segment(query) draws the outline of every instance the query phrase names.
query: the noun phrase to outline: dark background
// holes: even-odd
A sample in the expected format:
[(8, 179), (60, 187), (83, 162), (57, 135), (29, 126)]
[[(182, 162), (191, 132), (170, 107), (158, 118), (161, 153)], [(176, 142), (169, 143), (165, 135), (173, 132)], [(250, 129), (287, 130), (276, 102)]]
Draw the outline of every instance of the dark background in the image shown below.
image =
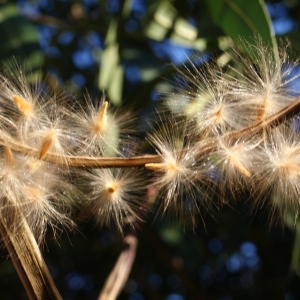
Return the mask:
[[(193, 55), (219, 57), (228, 46), (228, 38), (235, 40), (240, 36), (249, 39), (249, 28), (241, 23), (238, 17), (231, 17), (225, 25), (221, 19), (214, 18), (216, 7), (208, 5), (210, 1), (191, 0), (161, 1), (140, 0), (126, 1), (119, 0), (103, 1), (89, 0), (81, 1), (53, 0), (29, 1), (1, 1), (0, 2), (0, 60), (4, 63), (13, 57), (24, 62), (28, 76), (38, 76), (49, 86), (58, 90), (63, 89), (81, 99), (86, 91), (95, 99), (99, 99), (104, 90), (111, 105), (123, 107), (131, 106), (141, 118), (138, 125), (143, 136), (149, 129), (145, 119), (161, 106), (162, 100), (173, 92), (176, 76), (175, 65), (179, 68)], [(300, 299), (300, 266), (291, 263), (292, 252), (299, 253), (300, 249), (293, 245), (296, 234), (293, 229), (283, 225), (269, 225), (268, 212), (264, 211), (249, 215), (250, 205), (242, 199), (236, 199), (235, 208), (225, 207), (211, 216), (204, 213), (194, 229), (191, 224), (179, 225), (174, 218), (156, 217), (156, 208), (149, 211), (144, 222), (136, 232), (139, 242), (137, 256), (127, 283), (119, 298), (132, 300), (155, 299), (177, 300), (186, 299), (217, 299), (221, 300), (244, 299), (282, 299), (291, 300)], [(122, 236), (108, 228), (97, 228), (93, 222), (80, 220), (76, 232), (63, 232), (57, 242), (49, 231), (43, 251), (47, 263), (63, 299), (96, 299), (122, 248)], [(300, 2), (295, 0), (265, 2), (279, 44), (286, 43), (285, 36), (291, 43), (291, 56), (299, 54)], [(24, 291), (4, 248), (1, 252), (2, 261), (0, 265), (0, 299), (27, 299)], [(270, 39), (270, 33), (260, 18), (262, 11), (253, 1), (233, 0), (241, 9), (250, 3), (254, 11), (245, 11), (265, 40)]]

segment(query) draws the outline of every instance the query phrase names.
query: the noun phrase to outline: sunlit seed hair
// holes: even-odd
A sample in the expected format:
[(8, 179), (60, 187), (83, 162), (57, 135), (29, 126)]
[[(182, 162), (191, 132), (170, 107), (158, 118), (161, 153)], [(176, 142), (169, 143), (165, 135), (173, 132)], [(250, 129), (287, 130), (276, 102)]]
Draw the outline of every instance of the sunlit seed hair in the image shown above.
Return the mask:
[(229, 131), (233, 130), (237, 130), (245, 127), (247, 120), (244, 119), (244, 109), (241, 104), (234, 101), (228, 97), (227, 92), (227, 88), (226, 83), (219, 81), (212, 82), (211, 80), (203, 80), (202, 82), (207, 90), (206, 89), (206, 93), (203, 89), (201, 94), (199, 93), (197, 98), (193, 101), (200, 101), (204, 102), (202, 109), (198, 111), (195, 117), (200, 128), (202, 132), (201, 139), (208, 137), (217, 137), (221, 134), (224, 134)]
[(96, 156), (104, 155), (109, 156), (119, 154), (119, 150), (122, 145), (126, 145), (132, 141), (131, 134), (135, 133), (134, 126), (135, 118), (130, 113), (123, 110), (115, 110), (110, 109), (109, 104), (105, 99), (105, 94), (101, 100), (94, 104), (91, 98), (87, 96), (82, 104), (78, 103), (73, 112), (70, 112), (69, 123), (72, 129), (76, 132), (77, 136), (80, 141), (81, 149), (78, 153), (83, 155)]
[(23, 67), (14, 61), (11, 65), (6, 66), (6, 69), (0, 75), (0, 83), (1, 95), (0, 99), (3, 105), (3, 111), (0, 118), (5, 121), (1, 129), (5, 128), (13, 134), (16, 127), (24, 135), (43, 126), (44, 121), (54, 108), (53, 93), (50, 95), (43, 85), (37, 81), (32, 83), (28, 82), (26, 74), (24, 74)]
[[(259, 137), (254, 137), (248, 140), (239, 139), (234, 141), (223, 136), (218, 139), (218, 146), (216, 150), (209, 154), (209, 158), (211, 166), (217, 168), (219, 171), (219, 177), (216, 181), (219, 185), (220, 193), (223, 198), (225, 194), (232, 200), (240, 196), (241, 193), (246, 190), (251, 190), (253, 187), (253, 176), (256, 171), (255, 168), (255, 162), (260, 153), (258, 147), (261, 141)], [(226, 197), (223, 201), (227, 202)]]
[(87, 197), (87, 208), (91, 213), (93, 218), (101, 228), (104, 225), (116, 229), (122, 234), (125, 226), (135, 227), (141, 221), (140, 217), (143, 212), (143, 207), (147, 207), (146, 202), (147, 183), (145, 178), (140, 170), (133, 168), (129, 168), (125, 169), (93, 169), (89, 171), (79, 172), (78, 184), (85, 193)]
[(62, 106), (66, 95), (55, 91), (50, 92), (43, 83), (29, 83), (26, 78), (26, 74), (24, 74), (21, 66), (14, 62), (10, 68), (3, 72), (0, 76), (1, 100), (5, 109), (1, 117), (5, 119), (1, 128), (5, 134), (10, 136), (15, 142), (24, 147), (34, 149), (37, 153), (35, 158), (42, 159), (50, 152), (58, 156), (57, 162), (61, 161), (67, 165), (67, 161), (66, 156), (75, 154), (76, 144), (76, 137), (69, 125), (66, 116), (67, 108)]
[(295, 67), (299, 61), (290, 62), (288, 58), (287, 49), (281, 48), (279, 52), (279, 56), (277, 60), (271, 47), (265, 46), (259, 38), (255, 45), (244, 42), (246, 51), (243, 52), (234, 48), (232, 52), (234, 57), (234, 66), (228, 69), (226, 81), (228, 85), (228, 95), (234, 98), (240, 103), (247, 104), (248, 110), (244, 110), (249, 119), (249, 125), (262, 120), (281, 109), (292, 101), (297, 93), (295, 89), (295, 82), (300, 76), (299, 72), (295, 72)]
[(54, 168), (48, 164), (30, 157), (12, 153), (12, 152), (7, 146), (1, 156), (0, 165), (0, 190), (2, 203), (0, 213), (1, 218), (5, 218), (11, 227), (18, 226), (24, 218), (40, 244), (43, 240), (48, 225), (54, 229), (61, 225), (70, 228), (73, 224), (67, 215), (73, 202), (68, 196), (69, 190), (74, 189), (71, 185), (62, 180), (61, 176), (57, 174)]
[(198, 161), (197, 150), (198, 152), (199, 131), (195, 131), (195, 125), (185, 121), (177, 121), (174, 116), (167, 116), (163, 118), (160, 116), (157, 121), (159, 125), (157, 129), (152, 130), (148, 138), (158, 154), (161, 156), (162, 162), (146, 164), (146, 168), (154, 171), (155, 173), (153, 184), (158, 190), (159, 204), (160, 210), (165, 213), (176, 214), (183, 222), (188, 215), (194, 223), (201, 206), (206, 206), (206, 210), (210, 210), (211, 204), (207, 199), (208, 195), (204, 193), (205, 187), (203, 184), (207, 170), (207, 166), (203, 160)]
[(195, 119), (201, 131), (201, 138), (218, 136), (232, 130), (237, 130), (248, 126), (249, 122), (249, 118), (246, 112), (247, 109), (251, 114), (251, 107), (246, 106), (249, 105), (243, 101), (239, 101), (234, 97), (230, 96), (228, 88), (228, 84), (226, 77), (221, 69), (217, 66), (210, 65), (207, 63), (201, 66), (197, 66), (191, 63), (193, 69), (190, 69), (186, 66), (185, 70), (181, 72), (189, 84), (179, 92), (184, 94), (185, 98), (189, 99), (189, 103), (184, 110), (188, 118), (195, 118)]
[(295, 222), (297, 219), (300, 207), (300, 147), (300, 138), (299, 133), (289, 126), (289, 124), (285, 124), (267, 133), (268, 135), (261, 147), (261, 155), (256, 167), (257, 172), (255, 177), (255, 200), (253, 206), (255, 210), (266, 207), (270, 213), (271, 223), (283, 218), (287, 213), (293, 216)]
[(33, 131), (29, 132), (25, 135), (20, 133), (20, 139), (22, 143), (31, 148), (37, 150), (37, 155), (35, 156), (39, 159), (43, 159), (49, 153), (57, 155), (57, 163), (63, 163), (67, 168), (68, 164), (68, 156), (77, 154), (77, 149), (80, 148), (77, 134), (70, 125), (67, 119), (61, 109), (57, 106), (57, 111), (55, 117), (52, 116), (46, 117), (43, 123), (40, 127)]

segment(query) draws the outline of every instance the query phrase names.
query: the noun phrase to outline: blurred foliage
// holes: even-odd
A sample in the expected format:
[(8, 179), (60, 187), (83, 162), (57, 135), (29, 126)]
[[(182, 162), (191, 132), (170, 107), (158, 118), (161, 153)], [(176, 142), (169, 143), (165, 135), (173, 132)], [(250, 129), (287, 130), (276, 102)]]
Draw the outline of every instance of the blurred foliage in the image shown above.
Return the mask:
[[(100, 98), (103, 90), (112, 104), (118, 106), (129, 106), (136, 111), (140, 117), (139, 127), (143, 130), (149, 130), (145, 120), (161, 102), (161, 95), (172, 95), (175, 72), (192, 58), (207, 59), (213, 54), (215, 58), (224, 59), (224, 51), (229, 48), (232, 40), (237, 43), (243, 38), (251, 42), (257, 35), (261, 35), (264, 42), (271, 43), (275, 60), (277, 55), (277, 43), (281, 37), (288, 37), (296, 53), (299, 48), (300, 5), (299, 0), (267, 1), (267, 9), (263, 0), (176, 0), (172, 1), (144, 0), (81, 0), (73, 1), (33, 0), (7, 1), (0, 1), (0, 60), (4, 63), (14, 57), (18, 60), (25, 60), (28, 74), (39, 76), (51, 87), (75, 93), (80, 100), (86, 91), (94, 98)], [(139, 242), (138, 254), (128, 282), (119, 299), (165, 299), (169, 300), (192, 299), (218, 299), (222, 300), (241, 299), (299, 299), (299, 260), (300, 246), (297, 240), (292, 254), (294, 232), (288, 228), (268, 227), (267, 212), (255, 217), (248, 215), (249, 208), (241, 198), (235, 210), (226, 207), (213, 217), (204, 214), (195, 229), (187, 222), (185, 229), (168, 220), (154, 218), (155, 212), (149, 212), (146, 222), (137, 231)], [(122, 238), (108, 229), (95, 229), (93, 223), (79, 223), (79, 232), (63, 234), (58, 244), (49, 236), (44, 251), (46, 260), (63, 299), (96, 299), (105, 279), (112, 268), (122, 248)], [(0, 299), (26, 299), (25, 293), (9, 260), (5, 260), (6, 253), (3, 249), (0, 271)]]

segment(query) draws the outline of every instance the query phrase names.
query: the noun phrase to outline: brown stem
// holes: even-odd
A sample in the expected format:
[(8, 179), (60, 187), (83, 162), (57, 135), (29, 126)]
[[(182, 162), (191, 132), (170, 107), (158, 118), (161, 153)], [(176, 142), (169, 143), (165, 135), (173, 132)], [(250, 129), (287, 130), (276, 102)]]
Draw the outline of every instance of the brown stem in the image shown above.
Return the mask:
[(98, 300), (115, 300), (121, 291), (125, 284), (127, 280), (133, 264), (135, 258), (137, 245), (137, 240), (135, 236), (131, 235), (127, 235), (124, 239), (125, 244), (126, 248), (122, 251), (112, 271), (106, 281), (99, 295)]
[[(71, 167), (96, 168), (127, 167), (140, 167), (150, 163), (159, 163), (163, 161), (159, 155), (152, 155), (138, 156), (130, 158), (110, 157), (91, 157), (69, 156), (61, 156), (51, 153), (47, 153), (43, 159), (44, 160), (53, 163)], [(297, 97), (294, 101), (276, 113), (246, 128), (239, 130), (229, 132), (214, 140), (199, 147), (198, 155), (201, 156), (209, 153), (213, 151), (217, 148), (219, 139), (227, 139), (233, 143), (240, 139), (247, 137), (249, 139), (259, 133), (266, 128), (272, 128), (280, 125), (287, 120), (292, 118), (300, 112), (300, 97)], [(31, 155), (38, 157), (38, 150), (33, 149), (18, 142), (7, 134), (3, 133), (0, 139), (0, 144), (8, 146), (15, 151)]]
[[(155, 163), (161, 162), (161, 157), (158, 155), (152, 155), (138, 156), (130, 158), (112, 157), (96, 157), (74, 156), (60, 156), (52, 153), (48, 153), (41, 159), (49, 162), (56, 164), (64, 165), (72, 167), (92, 168), (96, 168), (100, 167), (104, 168), (119, 167), (133, 167), (144, 166), (145, 164), (154, 162)], [(7, 134), (1, 131), (0, 141), (0, 145), (4, 145), (17, 152), (33, 156), (39, 158), (39, 150), (34, 149), (27, 146), (17, 141)]]
[[(0, 234), (11, 258), (13, 264), (24, 287), (28, 297), (31, 300), (60, 300), (62, 299), (55, 285), (47, 267), (43, 259), (38, 246), (32, 233), (26, 221), (22, 215), (22, 213), (15, 208), (10, 206), (8, 213), (11, 213), (7, 218), (1, 217), (5, 214), (2, 213), (0, 218)], [(12, 224), (11, 219), (12, 217), (17, 224)]]
[(245, 138), (250, 139), (254, 136), (260, 133), (267, 128), (273, 128), (277, 127), (286, 121), (292, 118), (297, 115), (300, 111), (300, 97), (297, 97), (294, 101), (276, 113), (272, 115), (267, 117), (263, 120), (261, 120), (250, 126), (243, 129), (229, 132), (218, 138), (209, 143), (205, 144), (199, 151), (199, 155), (204, 155), (209, 153), (213, 151), (217, 148), (218, 142), (220, 140), (228, 140), (232, 143), (234, 143), (240, 139), (242, 140)]

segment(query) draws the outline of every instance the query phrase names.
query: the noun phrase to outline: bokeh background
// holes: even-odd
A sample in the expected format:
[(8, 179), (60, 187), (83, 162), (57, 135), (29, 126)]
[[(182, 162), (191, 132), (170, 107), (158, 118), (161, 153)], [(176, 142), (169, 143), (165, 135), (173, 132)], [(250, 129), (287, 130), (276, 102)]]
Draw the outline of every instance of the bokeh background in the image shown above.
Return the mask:
[[(176, 0), (172, 1), (138, 0), (59, 0), (30, 0), (10, 1), (0, 0), (0, 62), (5, 63), (13, 58), (23, 62), (27, 77), (38, 77), (54, 90), (64, 90), (80, 99), (88, 92), (93, 99), (99, 99), (104, 90), (112, 106), (131, 107), (139, 117), (138, 127), (144, 136), (150, 128), (146, 121), (161, 104), (166, 97), (171, 104), (173, 98), (178, 102), (178, 96), (171, 96), (178, 81), (178, 70), (192, 58), (197, 57), (206, 61), (213, 57), (220, 59), (232, 41), (238, 44), (238, 37), (253, 40), (253, 33), (260, 34), (265, 42), (283, 44), (287, 37), (291, 44), (291, 56), (300, 54), (300, 0), (271, 1), (265, 2), (257, 0)], [(195, 227), (188, 223), (183, 226), (169, 217), (157, 217), (155, 208), (148, 212), (144, 222), (136, 232), (139, 242), (136, 258), (126, 286), (118, 299), (140, 300), (148, 299), (180, 300), (185, 299), (205, 300), (262, 299), (280, 299), (293, 300), (300, 299), (300, 270), (296, 261), (300, 251), (296, 232), (292, 227), (276, 225), (269, 227), (268, 212), (260, 211), (255, 215), (249, 215), (249, 206), (243, 199), (237, 199), (235, 208), (225, 207), (212, 216), (204, 213)], [(50, 231), (43, 249), (44, 256), (63, 299), (96, 299), (122, 248), (122, 236), (108, 228), (97, 228), (92, 221), (79, 219), (76, 232), (63, 232), (57, 242)], [(1, 249), (0, 271), (0, 300), (27, 299), (24, 291), (5, 250)]]

